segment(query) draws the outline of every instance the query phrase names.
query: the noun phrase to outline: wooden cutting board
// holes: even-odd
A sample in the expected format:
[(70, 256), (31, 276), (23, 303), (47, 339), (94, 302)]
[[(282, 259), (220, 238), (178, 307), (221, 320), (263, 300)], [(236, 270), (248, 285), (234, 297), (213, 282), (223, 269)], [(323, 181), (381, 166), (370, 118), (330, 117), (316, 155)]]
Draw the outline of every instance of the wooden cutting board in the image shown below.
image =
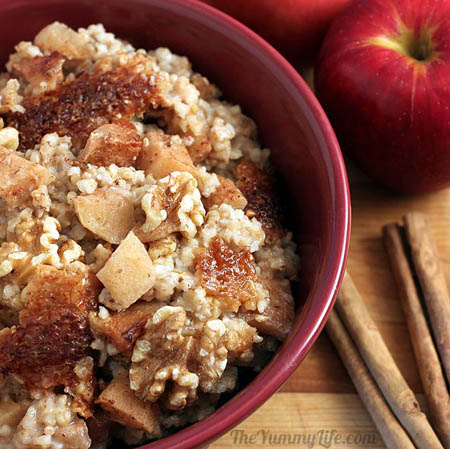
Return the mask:
[[(346, 447), (350, 449), (386, 448), (353, 387), (352, 383), (324, 331), (302, 364), (279, 391), (248, 419), (210, 446), (211, 449), (272, 448), (283, 448), (336, 449)], [(433, 194), (411, 197), (394, 194), (376, 186), (347, 160), (352, 199), (353, 217), (348, 268), (400, 369), (409, 384), (423, 402), (422, 388), (402, 312), (387, 258), (381, 239), (381, 229), (384, 224), (401, 219), (402, 215), (409, 211), (416, 210), (428, 214), (447, 277), (450, 286), (450, 189)]]

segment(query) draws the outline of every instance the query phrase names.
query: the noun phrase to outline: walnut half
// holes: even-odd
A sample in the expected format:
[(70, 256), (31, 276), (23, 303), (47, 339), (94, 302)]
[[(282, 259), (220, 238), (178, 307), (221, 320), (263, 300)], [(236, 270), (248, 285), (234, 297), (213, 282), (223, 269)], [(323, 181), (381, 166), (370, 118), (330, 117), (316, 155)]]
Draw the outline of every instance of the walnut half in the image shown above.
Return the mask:
[(193, 335), (185, 328), (187, 321), (186, 311), (181, 307), (165, 306), (157, 311), (147, 323), (145, 331), (135, 344), (130, 372), (130, 386), (141, 399), (154, 403), (162, 396), (167, 409), (178, 410), (190, 405), (197, 397), (199, 393), (212, 393), (225, 385), (218, 386), (227, 365), (230, 348), (233, 358), (247, 360), (252, 356), (251, 349), (257, 331), (242, 320), (226, 321), (218, 319), (208, 321)]
[(151, 186), (149, 190), (142, 198), (142, 207), (146, 215), (146, 219), (145, 223), (137, 227), (135, 231), (137, 236), (144, 242), (152, 242), (166, 237), (175, 232), (179, 232), (186, 238), (193, 238), (197, 232), (197, 228), (203, 224), (205, 215), (205, 210), (202, 204), (199, 190), (197, 188), (197, 183), (193, 176), (186, 172), (173, 172), (168, 176), (158, 181), (155, 185)]
[(195, 399), (199, 380), (198, 376), (189, 369), (189, 360), (194, 349), (194, 337), (182, 335), (186, 320), (186, 312), (180, 307), (164, 306), (157, 311), (147, 323), (145, 332), (135, 345), (132, 357), (132, 363), (130, 371), (130, 385), (139, 397), (147, 401), (154, 402), (165, 392), (167, 382), (171, 379), (172, 383), (167, 395), (167, 408), (174, 409), (183, 408)]

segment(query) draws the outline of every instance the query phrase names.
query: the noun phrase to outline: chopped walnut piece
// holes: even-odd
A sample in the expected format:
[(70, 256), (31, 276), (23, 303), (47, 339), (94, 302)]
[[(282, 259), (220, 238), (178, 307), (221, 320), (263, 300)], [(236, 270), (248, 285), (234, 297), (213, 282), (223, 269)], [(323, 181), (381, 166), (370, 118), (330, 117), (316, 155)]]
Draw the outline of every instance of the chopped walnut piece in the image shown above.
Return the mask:
[(161, 431), (159, 421), (159, 410), (157, 404), (146, 404), (143, 400), (138, 398), (130, 388), (128, 374), (126, 370), (117, 375), (101, 394), (96, 402), (104, 409), (112, 420), (128, 427), (145, 431), (152, 437), (160, 436)]
[(130, 373), (130, 387), (144, 400), (155, 402), (164, 394), (163, 399), (165, 407), (171, 410), (178, 410), (190, 405), (197, 396), (197, 389), (205, 393), (214, 392), (227, 366), (228, 354), (228, 345), (233, 352), (233, 357), (247, 360), (256, 332), (242, 319), (235, 323), (230, 320), (226, 322), (218, 319), (206, 321), (196, 335), (184, 335), (186, 322), (186, 311), (180, 307), (164, 306), (157, 311), (147, 323), (145, 332), (137, 341), (133, 352)]
[(145, 133), (144, 144), (136, 162), (136, 168), (143, 170), (147, 173), (151, 173), (156, 179), (164, 178), (174, 171), (188, 172), (195, 176), (197, 174), (197, 170), (194, 166), (191, 158), (186, 148), (178, 136), (170, 136), (165, 134), (159, 130), (153, 130)]
[(262, 223), (263, 229), (266, 235), (266, 242), (268, 243), (281, 240), (285, 232), (280, 220), (280, 208), (276, 193), (273, 180), (268, 173), (263, 171), (250, 161), (241, 161), (238, 165), (236, 169), (237, 180), (236, 185), (247, 199), (248, 203), (245, 209), (247, 215), (251, 218), (255, 217)]
[(115, 123), (102, 125), (91, 132), (84, 148), (79, 154), (78, 159), (98, 166), (108, 166), (112, 164), (125, 167), (133, 165), (141, 150), (142, 146), (142, 141), (134, 125), (126, 120), (116, 120)]
[(174, 253), (177, 249), (177, 238), (173, 235), (153, 242), (149, 246), (148, 252), (153, 262), (160, 257), (164, 257)]
[(195, 344), (193, 336), (183, 336), (182, 332), (186, 322), (186, 311), (180, 307), (164, 306), (158, 310), (148, 322), (144, 334), (137, 340), (133, 352), (130, 373), (130, 385), (139, 397), (146, 401), (155, 402), (164, 392), (169, 380), (173, 381), (167, 394), (167, 407), (174, 410), (183, 408), (195, 399), (199, 380), (198, 376), (190, 369), (189, 363)]
[(24, 112), (24, 109), (22, 105), (23, 96), (19, 94), (20, 84), (17, 79), (9, 79), (4, 87), (0, 91), (0, 113), (16, 113), (20, 114)]
[(213, 193), (208, 197), (203, 199), (203, 203), (208, 211), (212, 206), (221, 204), (226, 203), (236, 209), (244, 209), (247, 205), (247, 201), (243, 194), (236, 186), (233, 181), (227, 178), (217, 175), (219, 180), (219, 185)]
[(104, 339), (122, 353), (129, 356), (130, 352), (135, 342), (141, 335), (149, 318), (151, 318), (155, 312), (161, 305), (154, 302), (149, 303), (140, 301), (132, 305), (122, 312), (111, 314), (108, 317), (101, 319), (98, 313), (92, 312), (89, 316), (89, 320), (92, 333), (96, 336)]
[(104, 187), (91, 194), (77, 197), (73, 200), (73, 206), (76, 214), (81, 224), (88, 230), (100, 238), (112, 244), (119, 244), (128, 234), (135, 224), (134, 209), (133, 201), (131, 195), (128, 191), (113, 187)]
[(63, 66), (65, 59), (60, 53), (55, 51), (46, 56), (24, 57), (12, 63), (12, 69), (22, 75), (28, 83), (30, 83), (32, 94), (36, 95), (54, 89), (63, 82), (64, 77), (63, 72)]
[(31, 192), (43, 184), (47, 185), (54, 181), (54, 177), (47, 169), (40, 165), (29, 161), (23, 158), (13, 151), (0, 146), (0, 197), (11, 207), (23, 206), (31, 202), (32, 199)]
[(228, 352), (225, 346), (225, 336), (227, 329), (221, 320), (213, 320), (206, 322), (202, 329), (202, 333), (199, 341), (198, 364), (199, 386), (205, 392), (211, 392), (221, 377), (227, 365), (227, 356)]
[(273, 336), (282, 341), (286, 337), (290, 330), (295, 316), (294, 307), (294, 302), (291, 291), (289, 280), (270, 279), (262, 281), (264, 286), (268, 289), (270, 296), (270, 302), (262, 314), (255, 311), (249, 311), (241, 313), (242, 317), (246, 320), (248, 324), (255, 327), (259, 333)]
[(251, 253), (244, 250), (237, 252), (233, 250), (223, 243), (219, 238), (215, 237), (211, 242), (210, 248), (199, 252), (193, 263), (201, 284), (209, 295), (216, 296), (221, 300), (223, 310), (238, 312), (240, 305), (255, 302), (255, 293), (256, 271), (254, 264), (254, 259)]
[(95, 308), (99, 287), (94, 275), (71, 270), (59, 270), (49, 266), (42, 265), (37, 268), (36, 274), (27, 286), (28, 307), (19, 314), (19, 326), (4, 329), (0, 337), (0, 367), (6, 372), (15, 374), (24, 380), (26, 388), (50, 388), (61, 385), (75, 387), (79, 381), (74, 371), (75, 364), (88, 355), (92, 338), (89, 330), (87, 317), (89, 312)]
[(35, 37), (34, 44), (42, 49), (51, 52), (57, 51), (69, 59), (80, 59), (89, 58), (93, 50), (90, 44), (78, 33), (63, 23), (57, 22), (53, 22), (53, 23), (43, 28)]
[[(1, 245), (0, 253), (10, 245), (14, 245), (13, 241), (18, 244), (19, 248), (30, 253), (36, 253), (41, 247), (40, 237), (43, 233), (43, 222), (42, 220), (32, 216), (31, 210), (27, 209), (28, 214), (23, 213), (20, 222), (14, 226), (14, 229), (7, 232), (7, 240), (9, 243)], [(16, 277), (19, 273), (15, 273)]]
[(168, 176), (159, 180), (155, 185), (151, 186), (147, 193), (142, 197), (142, 207), (146, 215), (146, 219), (145, 223), (137, 227), (135, 231), (137, 236), (144, 242), (150, 242), (162, 239), (175, 232), (179, 232), (186, 238), (193, 238), (197, 232), (197, 227), (201, 226), (204, 222), (205, 212), (195, 178), (188, 173), (184, 172), (174, 172)]
[(97, 277), (108, 290), (113, 300), (106, 305), (113, 310), (122, 310), (127, 308), (135, 302), (153, 286), (154, 282), (154, 272), (152, 262), (145, 247), (131, 230), (125, 239), (121, 243), (108, 260), (102, 269), (97, 273)]
[(147, 60), (144, 55), (136, 55), (136, 61), (130, 60), (127, 64), (105, 71), (98, 67), (93, 73), (83, 72), (74, 79), (64, 83), (54, 90), (39, 95), (26, 97), (23, 101), (24, 113), (8, 113), (5, 117), (7, 125), (18, 129), (20, 133), (20, 149), (32, 148), (39, 143), (45, 134), (56, 132), (61, 136), (71, 136), (74, 148), (80, 149), (84, 147), (91, 132), (100, 126), (110, 122), (115, 118), (130, 119), (135, 116), (140, 116), (147, 110), (157, 106), (160, 102), (156, 76), (142, 71), (143, 59)]

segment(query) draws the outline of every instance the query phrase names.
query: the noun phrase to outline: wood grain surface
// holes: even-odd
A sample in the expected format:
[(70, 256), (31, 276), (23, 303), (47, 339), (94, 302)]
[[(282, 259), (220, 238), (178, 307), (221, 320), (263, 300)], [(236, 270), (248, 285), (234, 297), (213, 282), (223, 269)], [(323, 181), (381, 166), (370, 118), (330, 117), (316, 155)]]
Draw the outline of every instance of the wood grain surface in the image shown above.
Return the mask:
[[(274, 396), (249, 418), (234, 429), (241, 433), (231, 431), (209, 447), (213, 449), (268, 448), (343, 448), (357, 449), (385, 447), (355, 391), (351, 382), (326, 335), (322, 333), (303, 363)], [(428, 214), (447, 280), (450, 284), (450, 189), (428, 195), (414, 196), (397, 195), (375, 185), (347, 159), (352, 199), (352, 230), (348, 263), (348, 269), (381, 332), (386, 343), (401, 371), (411, 388), (417, 393), (423, 393), (402, 311), (381, 237), (381, 228), (386, 223), (399, 220), (407, 212), (416, 210)], [(370, 435), (375, 436), (372, 443)]]

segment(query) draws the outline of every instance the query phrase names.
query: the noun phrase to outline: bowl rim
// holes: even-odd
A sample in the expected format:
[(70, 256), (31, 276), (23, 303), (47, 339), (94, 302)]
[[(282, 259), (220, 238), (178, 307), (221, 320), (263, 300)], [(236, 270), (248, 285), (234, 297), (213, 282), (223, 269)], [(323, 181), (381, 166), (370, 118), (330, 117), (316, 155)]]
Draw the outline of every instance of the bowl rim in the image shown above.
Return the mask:
[[(171, 4), (195, 14), (201, 14), (213, 22), (219, 22), (246, 42), (257, 47), (263, 53), (272, 58), (299, 92), (312, 114), (312, 127), (316, 127), (324, 140), (329, 152), (330, 170), (334, 175), (332, 179), (335, 196), (335, 226), (326, 272), (328, 276), (328, 283), (317, 293), (319, 314), (313, 319), (306, 317), (301, 329), (281, 348), (283, 364), (271, 370), (264, 370), (245, 388), (209, 416), (169, 436), (138, 447), (137, 449), (185, 449), (205, 446), (227, 432), (251, 414), (275, 393), (303, 360), (320, 333), (333, 306), (344, 274), (348, 251), (351, 225), (351, 212), (350, 193), (344, 160), (337, 139), (329, 121), (317, 98), (300, 75), (288, 61), (264, 39), (240, 22), (225, 13), (199, 0), (170, 0)], [(142, 4), (149, 0), (136, 0)]]

